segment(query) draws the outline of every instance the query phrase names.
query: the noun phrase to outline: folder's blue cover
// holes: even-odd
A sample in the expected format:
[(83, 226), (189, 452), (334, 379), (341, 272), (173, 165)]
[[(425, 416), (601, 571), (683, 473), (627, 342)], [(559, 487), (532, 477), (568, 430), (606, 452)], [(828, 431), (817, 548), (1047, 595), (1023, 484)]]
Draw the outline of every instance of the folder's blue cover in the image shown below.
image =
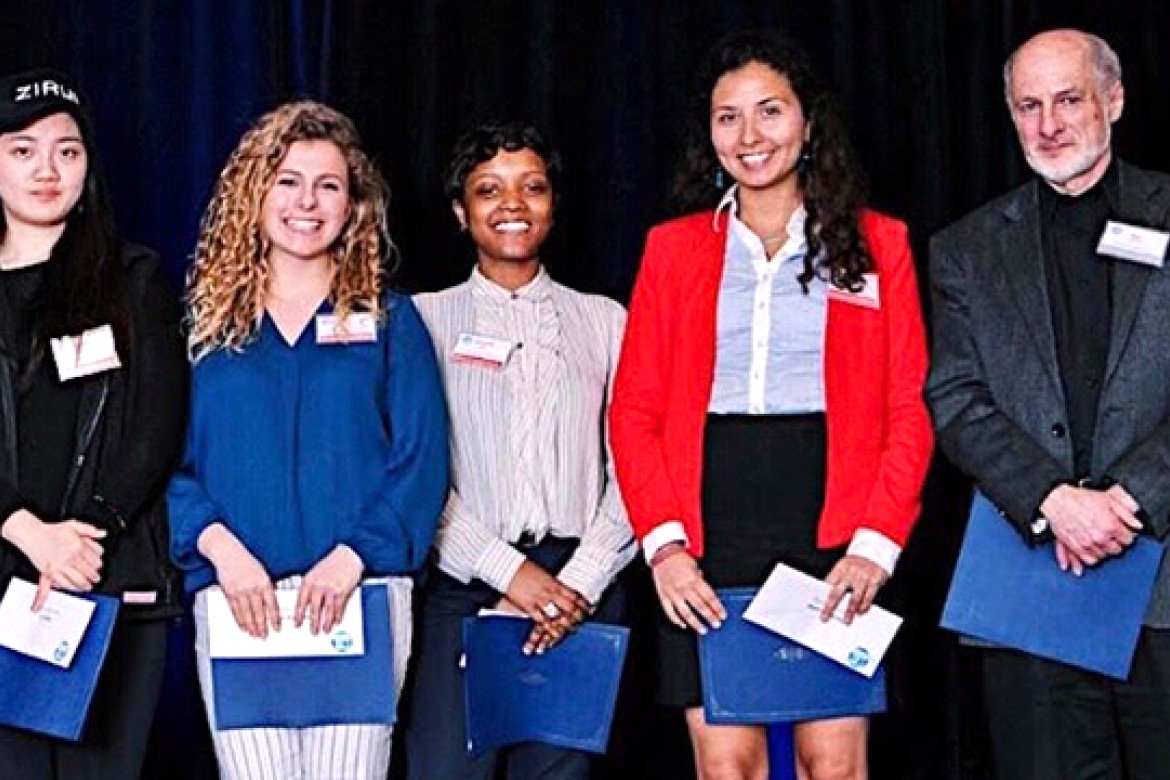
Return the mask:
[(1160, 544), (1141, 536), (1123, 555), (1086, 570), (1080, 578), (1058, 568), (1051, 544), (1029, 547), (985, 496), (975, 493), (969, 522), (941, 620), (942, 627), (982, 640), (1122, 679), (1127, 676), (1164, 549)]
[(526, 656), (520, 651), (533, 625), (531, 621), (507, 616), (485, 616), (464, 619), (465, 681), (466, 718), (469, 754), (476, 756), (499, 747), (525, 741), (538, 741), (557, 746), (602, 753), (606, 750), (628, 642), (629, 629), (619, 626), (587, 622), (544, 654)]
[(120, 604), (117, 598), (91, 594), (72, 594), (94, 602), (96, 607), (69, 669), (64, 669), (0, 646), (0, 723), (67, 740), (79, 740), (109, 646)]
[(880, 667), (871, 678), (867, 678), (791, 640), (743, 619), (743, 613), (757, 593), (756, 588), (729, 588), (716, 591), (729, 614), (722, 626), (699, 638), (699, 648), (704, 710), (707, 722), (717, 724), (768, 724), (877, 713), (885, 710), (884, 667)]
[(216, 728), (221, 730), (262, 727), (282, 727), (295, 728), (334, 724), (391, 724), (395, 722), (396, 704), (390, 625), (390, 607), (385, 583), (362, 585), (365, 654), (359, 657), (324, 657), (256, 659), (212, 659)]

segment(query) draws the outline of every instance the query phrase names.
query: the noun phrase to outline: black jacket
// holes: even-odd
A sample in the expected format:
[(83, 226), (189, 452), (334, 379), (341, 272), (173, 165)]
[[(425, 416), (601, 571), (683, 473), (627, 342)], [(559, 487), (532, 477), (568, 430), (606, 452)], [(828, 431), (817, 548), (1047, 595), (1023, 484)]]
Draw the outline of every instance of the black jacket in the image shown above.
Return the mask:
[[(131, 319), (132, 343), (121, 368), (70, 381), (82, 383), (76, 426), (76, 447), (59, 515), (80, 519), (105, 528), (103, 567), (95, 592), (123, 597), (122, 614), (129, 619), (153, 619), (179, 614), (179, 577), (168, 557), (169, 541), (164, 490), (181, 445), (187, 390), (187, 365), (180, 329), (180, 308), (164, 277), (157, 255), (143, 248), (124, 243), (120, 256)], [(18, 480), (16, 362), (6, 350), (0, 349), (0, 475), (14, 486)], [(15, 573), (35, 582), (37, 572), (15, 546), (0, 541), (0, 588)]]
[[(1085, 476), (1077, 471), (1044, 264), (1039, 188), (1046, 185), (1034, 180), (965, 217), (932, 238), (930, 274), (933, 302), (933, 352), (926, 392), (934, 417), (939, 445), (951, 462), (967, 473), (1026, 538), (1041, 503), (1055, 485)], [(1109, 346), (1095, 423), (1090, 480), (1119, 482), (1145, 511), (1151, 533), (1160, 539), (1170, 538), (1170, 304), (1170, 262), (1158, 267), (1118, 261), (1112, 269)], [(1137, 169), (1118, 160), (1119, 221), (1160, 230), (1170, 229), (1170, 176)], [(1147, 625), (1170, 629), (1170, 565), (1163, 564), (1147, 614)]]

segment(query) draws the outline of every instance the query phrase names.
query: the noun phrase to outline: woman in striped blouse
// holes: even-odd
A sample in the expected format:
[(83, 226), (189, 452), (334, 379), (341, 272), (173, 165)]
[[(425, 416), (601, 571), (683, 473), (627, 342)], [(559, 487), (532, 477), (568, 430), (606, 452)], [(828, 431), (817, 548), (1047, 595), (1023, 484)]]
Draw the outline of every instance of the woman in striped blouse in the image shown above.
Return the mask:
[(456, 219), (475, 244), (477, 260), (469, 281), (437, 293), (419, 295), (415, 300), (434, 341), (450, 410), (453, 485), (440, 523), (417, 626), (416, 667), (411, 688), (414, 703), (406, 728), (409, 776), (427, 780), (491, 778), (498, 763), (507, 761), (510, 777), (586, 777), (589, 765), (585, 754), (530, 742), (472, 760), (467, 755), (460, 663), (462, 619), (485, 607), (499, 607), (529, 615), (535, 624), (523, 651), (542, 653), (590, 614), (611, 622), (620, 616), (621, 604), (613, 579), (633, 556), (632, 534), (613, 476), (604, 422), (624, 324), (624, 310), (609, 299), (575, 292), (551, 280), (541, 264), (539, 253), (551, 227), (560, 165), (558, 156), (535, 129), (522, 123), (478, 126), (457, 141), (445, 184)]

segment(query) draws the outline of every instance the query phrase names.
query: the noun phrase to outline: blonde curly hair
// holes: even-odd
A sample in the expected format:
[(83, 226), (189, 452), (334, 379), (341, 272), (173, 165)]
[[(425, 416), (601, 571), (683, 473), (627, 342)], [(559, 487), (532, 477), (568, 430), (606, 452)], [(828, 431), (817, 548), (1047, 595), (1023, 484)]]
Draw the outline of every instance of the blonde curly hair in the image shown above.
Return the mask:
[(359, 136), (351, 120), (331, 107), (309, 100), (286, 103), (261, 117), (244, 135), (219, 176), (213, 195), (202, 219), (198, 241), (187, 281), (187, 344), (193, 362), (220, 348), (239, 352), (254, 337), (262, 317), (271, 268), (268, 258), (269, 244), (260, 231), (262, 203), (291, 144), (303, 140), (328, 140), (337, 146), (347, 162), (351, 216), (330, 251), (335, 270), (329, 296), (340, 322), (353, 311), (367, 311), (382, 316), (380, 300), (387, 271), (387, 261), (396, 252), (387, 230), (386, 211), (389, 193), (384, 179), (361, 148)]

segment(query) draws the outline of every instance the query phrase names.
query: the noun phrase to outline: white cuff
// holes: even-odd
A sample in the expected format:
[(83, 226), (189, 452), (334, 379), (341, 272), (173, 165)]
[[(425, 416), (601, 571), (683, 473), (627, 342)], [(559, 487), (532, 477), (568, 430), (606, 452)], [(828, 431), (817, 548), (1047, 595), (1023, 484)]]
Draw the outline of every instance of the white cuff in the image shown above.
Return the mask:
[(506, 594), (510, 582), (526, 559), (525, 555), (499, 538), (494, 538), (480, 557), (476, 567), (476, 576), (498, 592), (502, 594)]
[(577, 591), (593, 606), (597, 605), (609, 582), (606, 571), (578, 554), (574, 554), (556, 575), (557, 579), (565, 585)]
[(667, 521), (657, 526), (644, 537), (641, 542), (644, 558), (649, 566), (654, 556), (660, 549), (668, 544), (679, 542), (689, 548), (689, 541), (681, 521)]
[(857, 529), (847, 550), (847, 554), (866, 558), (881, 567), (888, 575), (892, 574), (902, 550), (901, 546), (878, 531), (865, 527)]

